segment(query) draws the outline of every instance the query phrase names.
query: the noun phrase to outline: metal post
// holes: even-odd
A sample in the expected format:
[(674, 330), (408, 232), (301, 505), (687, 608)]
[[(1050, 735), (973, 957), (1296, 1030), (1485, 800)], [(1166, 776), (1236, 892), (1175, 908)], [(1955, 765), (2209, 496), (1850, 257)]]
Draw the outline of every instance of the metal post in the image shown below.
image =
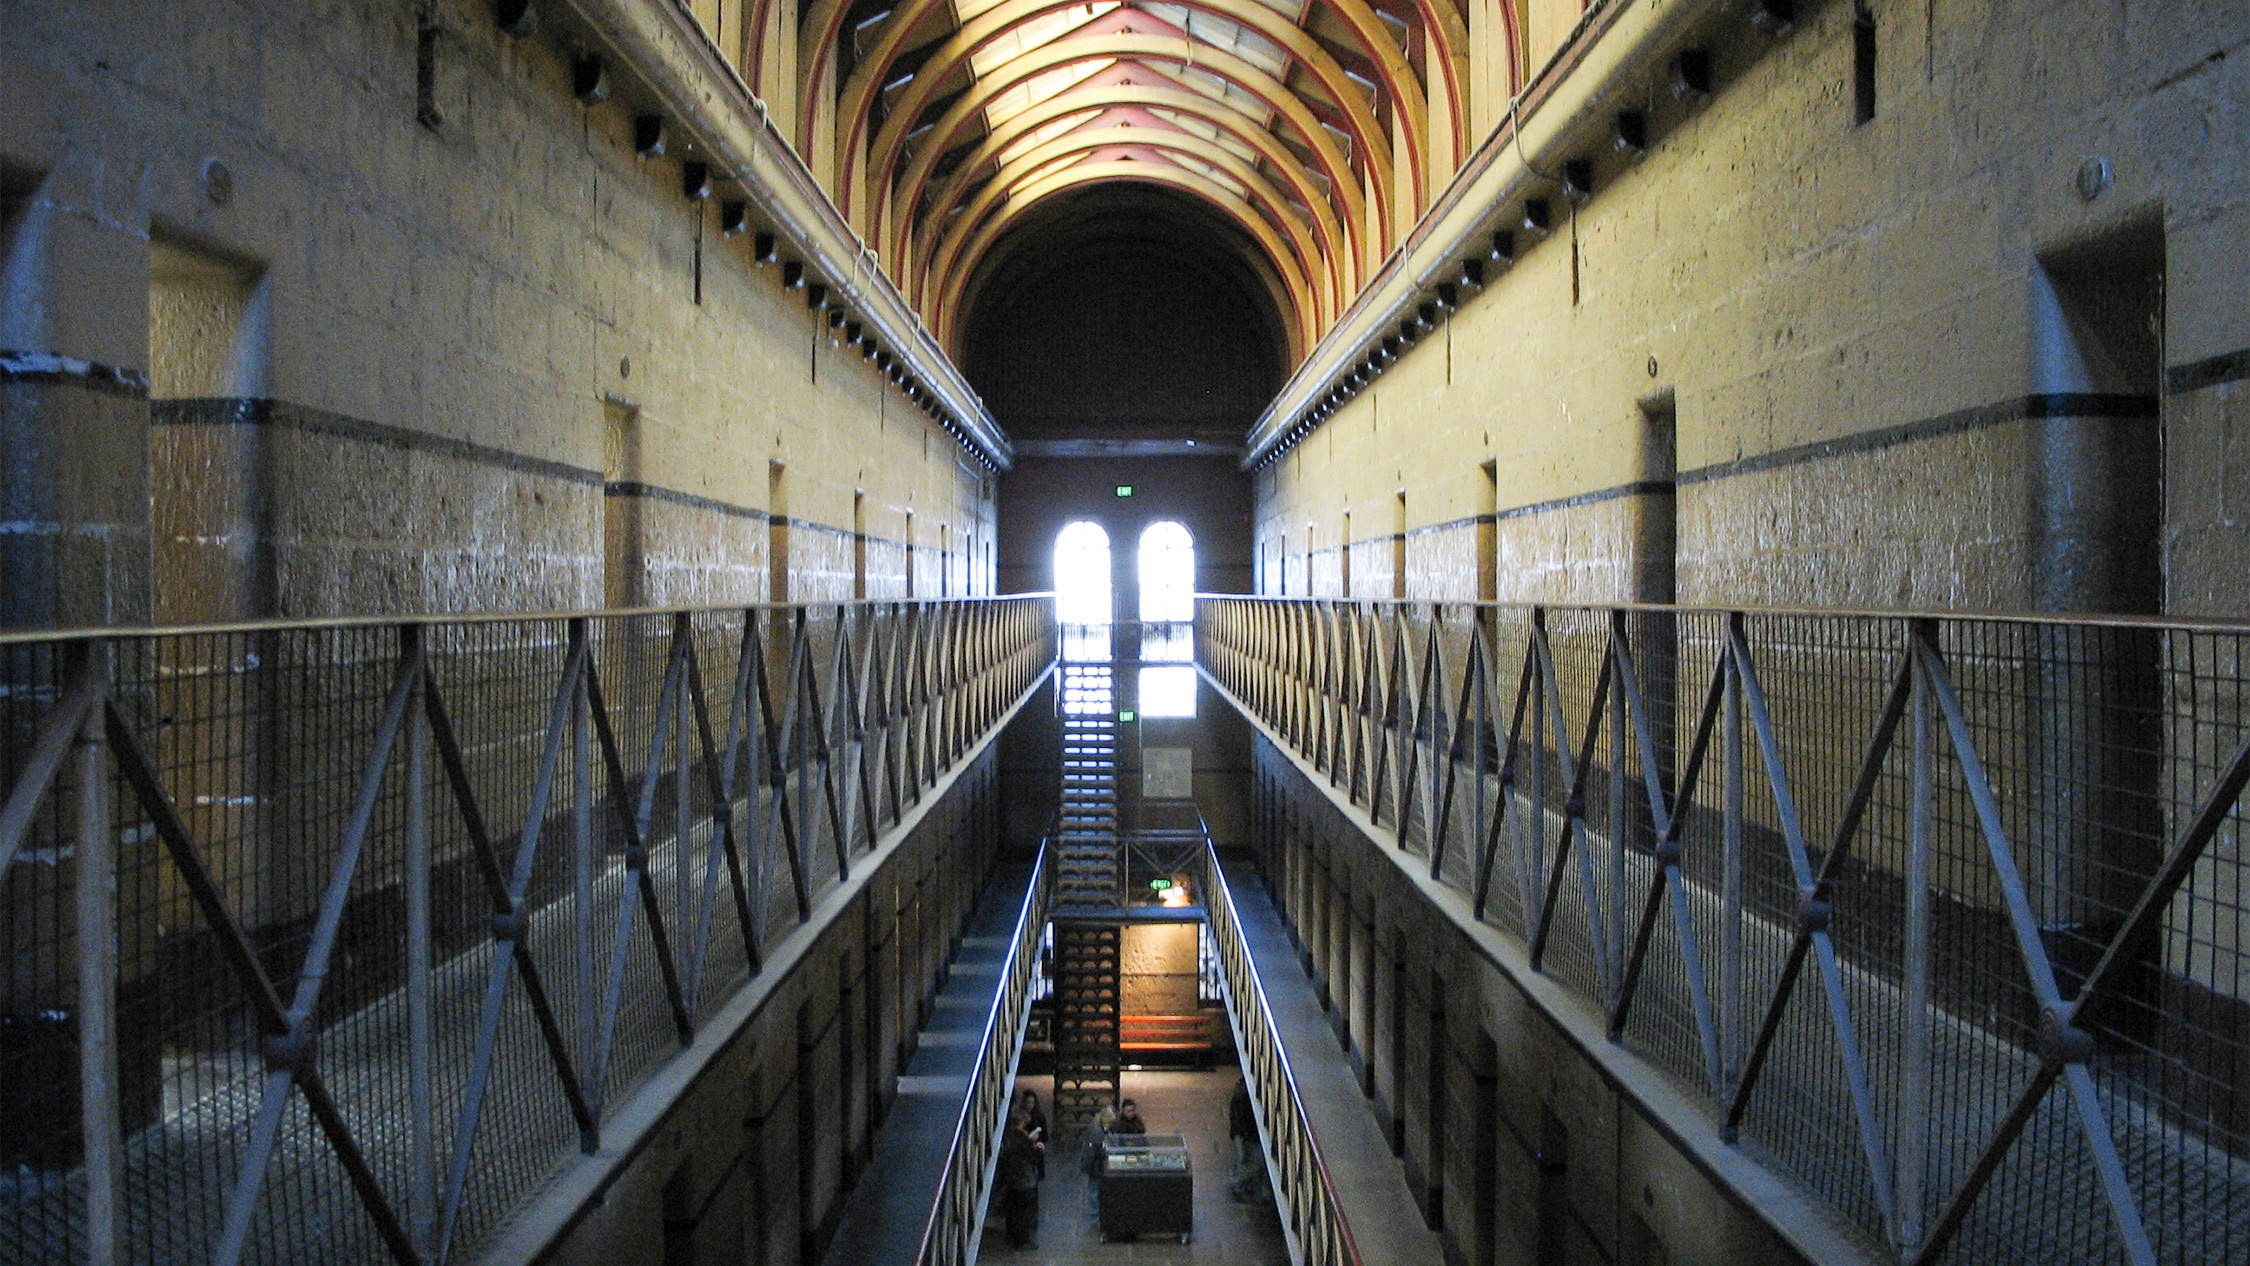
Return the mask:
[[(674, 824), (672, 858), (676, 919), (684, 937), (693, 925), (691, 818), (692, 810), (690, 792), (693, 744), (693, 720), (689, 686), (690, 672), (680, 672), (674, 704)], [(682, 616), (674, 634), (686, 642), (686, 654), (692, 657), (695, 652), (689, 618)], [(692, 979), (701, 977), (699, 964), (684, 964)], [(689, 1006), (693, 1010), (696, 1000), (691, 996)]]
[[(406, 972), (410, 1114), (409, 1232), (417, 1252), (427, 1259), (434, 1256), (437, 1236), (439, 1165), (434, 1124), (434, 1028), (432, 982), (431, 848), (427, 798), (429, 731), (410, 706), (406, 719), (407, 738), (404, 880), (406, 908)], [(417, 696), (427, 688), (425, 681), (416, 685)]]
[[(75, 921), (77, 932), (80, 1100), (86, 1194), (86, 1260), (89, 1266), (108, 1266), (121, 1257), (122, 1142), (119, 1110), (117, 1018), (115, 1011), (117, 939), (116, 860), (109, 799), (110, 773), (105, 737), (106, 707), (88, 708), (76, 740), (77, 789)], [(107, 658), (107, 647), (89, 646), (84, 653)], [(106, 680), (106, 663), (93, 667), (93, 675)]]
[[(1547, 675), (1536, 667), (1536, 641), (1544, 632), (1544, 609), (1534, 609), (1531, 636), (1524, 653), (1535, 662), (1530, 670), (1533, 678), (1530, 811), (1524, 820), (1528, 847), (1519, 849), (1519, 871), (1521, 886), (1522, 933), (1528, 941), (1541, 923), (1546, 869), (1544, 859), (1547, 698)], [(1565, 743), (1568, 736), (1558, 736)]]
[(1931, 1072), (1930, 1059), (1932, 1035), (1930, 1004), (1931, 946), (1931, 862), (1933, 818), (1933, 754), (1929, 691), (1918, 667), (1914, 671), (1912, 714), (1912, 759), (1909, 857), (1905, 879), (1904, 980), (1904, 1034), (1899, 1112), (1898, 1181), (1896, 1243), (1903, 1248), (1917, 1245), (1923, 1237), (1924, 1194)]
[[(1622, 993), (1626, 958), (1630, 951), (1631, 935), (1627, 920), (1627, 813), (1626, 780), (1627, 679), (1622, 671), (1615, 673), (1617, 683), (1610, 700), (1609, 873), (1608, 911), (1611, 924), (1610, 946), (1612, 953), (1608, 974), (1612, 994), (1607, 1001), (1613, 1011)], [(1615, 665), (1624, 666), (1624, 614), (1618, 613), (1612, 625), (1610, 654)]]
[(1723, 1014), (1723, 1062), (1725, 1079), (1730, 1090), (1741, 1075), (1746, 1048), (1744, 1029), (1750, 1011), (1743, 968), (1744, 928), (1744, 875), (1745, 749), (1741, 675), (1730, 650), (1722, 644), (1718, 668), (1724, 675), (1723, 726), (1724, 768), (1722, 856), (1721, 987)]
[[(1467, 861), (1479, 869), (1472, 874), (1470, 882), (1479, 896), (1477, 914), (1482, 915), (1482, 895), (1486, 864), (1479, 856), (1487, 839), (1488, 807), (1484, 755), (1485, 737), (1495, 723), (1490, 698), (1495, 665), (1486, 653), (1483, 635), (1485, 611), (1473, 608), (1468, 623), (1469, 643), (1468, 664), (1476, 669), (1475, 720), (1468, 752), (1471, 775), (1473, 814)], [(1464, 681), (1470, 676), (1465, 666)]]
[[(598, 847), (593, 826), (593, 738), (588, 716), (588, 692), (582, 680), (572, 692), (571, 708), (572, 776), (571, 827), (575, 950), (579, 1047), (578, 1068), (590, 1071), (598, 1054), (598, 993), (600, 985), (597, 948), (595, 885)], [(582, 645), (590, 640), (590, 621), (583, 617), (572, 620), (569, 632), (572, 642)], [(589, 1081), (585, 1089), (597, 1120), (601, 1111), (601, 1087)], [(590, 674), (598, 671), (589, 650), (583, 671)]]

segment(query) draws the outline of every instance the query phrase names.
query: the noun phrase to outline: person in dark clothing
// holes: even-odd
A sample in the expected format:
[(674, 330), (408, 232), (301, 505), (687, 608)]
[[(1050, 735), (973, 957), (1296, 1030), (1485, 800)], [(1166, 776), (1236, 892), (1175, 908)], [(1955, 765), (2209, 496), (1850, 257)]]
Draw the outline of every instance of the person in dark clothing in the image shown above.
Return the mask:
[(1102, 1180), (1106, 1172), (1105, 1144), (1117, 1118), (1116, 1107), (1104, 1104), (1088, 1124), (1083, 1137), (1080, 1166), (1087, 1180), (1087, 1213), (1089, 1220), (1098, 1220), (1100, 1209), (1100, 1196)]
[(1129, 1097), (1120, 1102), (1118, 1119), (1110, 1131), (1117, 1134), (1144, 1135), (1148, 1132), (1139, 1114), (1136, 1102)]
[(1004, 1137), (995, 1175), (1002, 1194), (1006, 1233), (1012, 1247), (1020, 1249), (1036, 1247), (1034, 1239), (1038, 1224), (1039, 1170), (1042, 1146), (1030, 1136), (1027, 1118), (1020, 1112), (1013, 1115)]
[(1245, 1080), (1238, 1083), (1229, 1104), (1230, 1132), (1234, 1155), (1227, 1185), (1231, 1197), (1240, 1202), (1263, 1203), (1270, 1200), (1254, 1107), (1248, 1085)]
[(1047, 1120), (1042, 1110), (1039, 1097), (1036, 1091), (1027, 1087), (1022, 1090), (1018, 1097), (1017, 1111), (1027, 1118), (1027, 1131), (1034, 1142), (1040, 1145), (1038, 1167), (1038, 1179), (1043, 1183), (1046, 1177), (1045, 1154)]

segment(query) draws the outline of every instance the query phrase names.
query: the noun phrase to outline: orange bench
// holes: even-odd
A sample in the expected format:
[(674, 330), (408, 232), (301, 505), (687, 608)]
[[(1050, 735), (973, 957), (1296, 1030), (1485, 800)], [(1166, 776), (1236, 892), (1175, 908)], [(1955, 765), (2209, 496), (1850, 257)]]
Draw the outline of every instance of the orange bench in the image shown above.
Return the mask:
[(1209, 1052), (1215, 1049), (1211, 1018), (1222, 1013), (1212, 1011), (1177, 1015), (1124, 1015), (1120, 1022), (1120, 1050), (1124, 1052)]

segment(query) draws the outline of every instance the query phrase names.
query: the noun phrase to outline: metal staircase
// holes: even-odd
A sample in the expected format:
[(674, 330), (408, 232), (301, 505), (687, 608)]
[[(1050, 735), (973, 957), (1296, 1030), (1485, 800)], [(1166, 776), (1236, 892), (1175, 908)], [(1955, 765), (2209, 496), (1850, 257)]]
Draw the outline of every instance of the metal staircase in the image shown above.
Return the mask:
[(1117, 923), (1058, 918), (1054, 924), (1057, 971), (1054, 1002), (1056, 1010), (1054, 1103), (1058, 1121), (1077, 1125), (1091, 1118), (1102, 1106), (1115, 1103), (1120, 1090), (1121, 1065), (1119, 1039), (1121, 925)]
[(1122, 908), (1125, 867), (1119, 820), (1115, 678), (1110, 662), (1063, 664), (1060, 704), (1062, 726), (1062, 792), (1054, 851), (1055, 1108), (1059, 1122), (1081, 1123), (1119, 1094), (1120, 929), (1116, 917)]
[(1073, 665), (1065, 667), (1061, 801), (1057, 835), (1057, 883), (1055, 903), (1060, 910), (1079, 908), (1114, 910), (1123, 902), (1124, 865), (1119, 835), (1115, 713), (1110, 668), (1106, 665)]

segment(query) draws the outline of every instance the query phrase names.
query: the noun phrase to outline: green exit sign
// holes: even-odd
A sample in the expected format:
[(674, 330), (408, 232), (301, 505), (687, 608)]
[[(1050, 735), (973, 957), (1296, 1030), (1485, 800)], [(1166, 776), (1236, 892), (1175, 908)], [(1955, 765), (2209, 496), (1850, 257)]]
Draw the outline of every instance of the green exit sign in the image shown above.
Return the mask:
[(1118, 720), (1121, 722), (1134, 722), (1137, 717), (1137, 712), (1130, 710), (1123, 710), (1118, 713)]
[(1172, 886), (1172, 881), (1167, 878), (1159, 878), (1150, 880), (1148, 885), (1152, 890), (1159, 891), (1169, 890)]
[(1134, 486), (1129, 484), (1116, 485), (1115, 491), (1115, 495), (1120, 498), (1131, 498), (1134, 494)]

